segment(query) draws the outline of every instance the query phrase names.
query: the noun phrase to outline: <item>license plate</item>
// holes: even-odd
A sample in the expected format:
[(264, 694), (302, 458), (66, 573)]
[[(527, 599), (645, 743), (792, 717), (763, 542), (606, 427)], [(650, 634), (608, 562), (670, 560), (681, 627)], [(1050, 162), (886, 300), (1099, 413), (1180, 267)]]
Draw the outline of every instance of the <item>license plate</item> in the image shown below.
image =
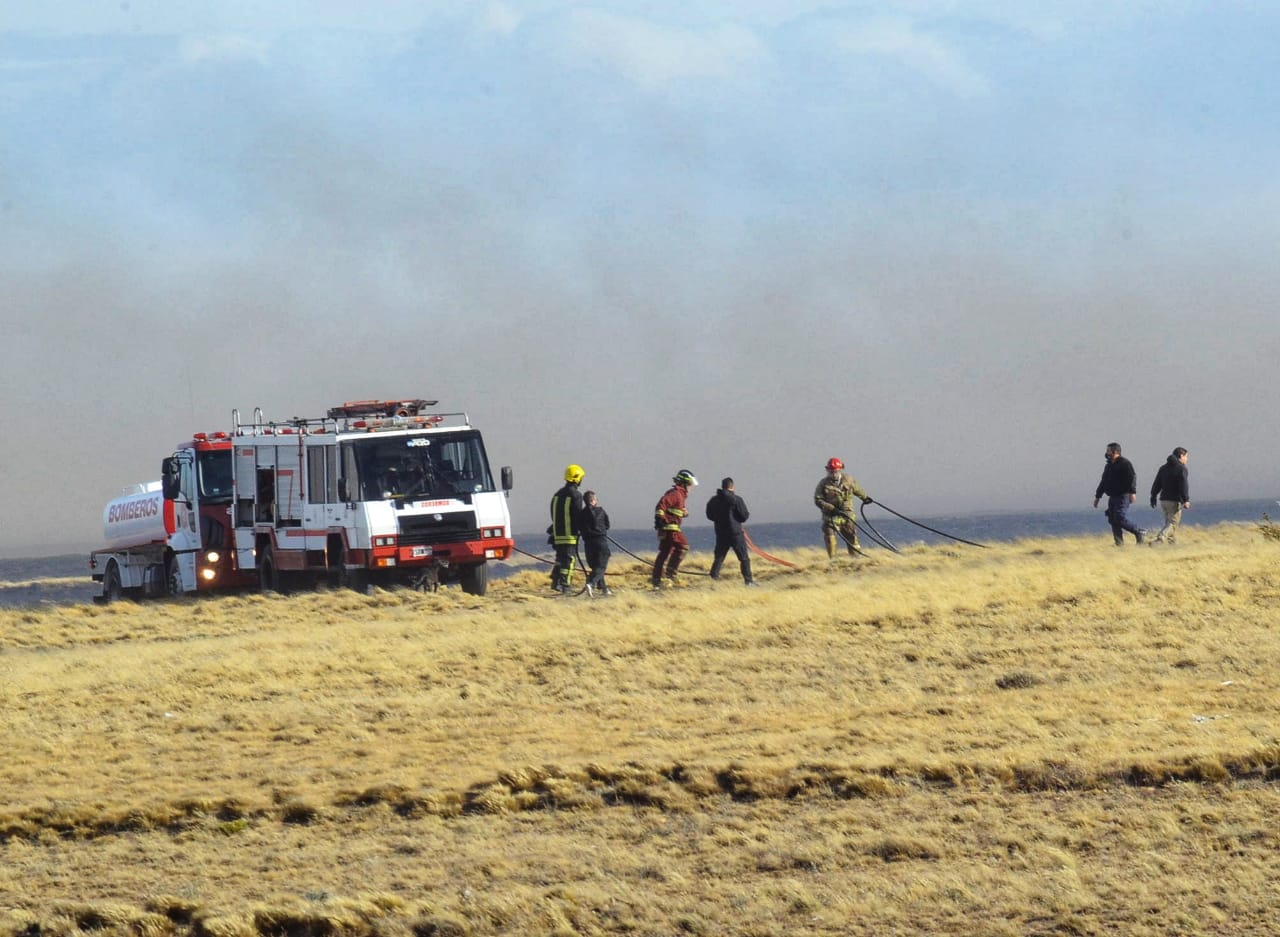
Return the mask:
[(412, 558), (423, 558), (431, 555), (431, 551), (429, 547), (421, 546), (416, 546), (412, 548)]

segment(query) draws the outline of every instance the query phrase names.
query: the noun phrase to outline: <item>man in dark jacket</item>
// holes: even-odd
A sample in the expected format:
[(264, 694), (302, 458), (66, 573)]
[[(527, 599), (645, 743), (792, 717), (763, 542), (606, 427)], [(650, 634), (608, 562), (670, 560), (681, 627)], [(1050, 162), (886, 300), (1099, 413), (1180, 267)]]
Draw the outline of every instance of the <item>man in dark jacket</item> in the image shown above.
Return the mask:
[(706, 517), (714, 523), (716, 541), (710, 575), (713, 580), (718, 580), (722, 565), (729, 551), (733, 550), (739, 562), (745, 585), (754, 585), (749, 555), (742, 526), (748, 520), (749, 512), (743, 499), (734, 492), (734, 479), (727, 477), (722, 480), (722, 485), (706, 504)]
[(1096, 490), (1092, 506), (1097, 507), (1104, 493), (1108, 499), (1105, 515), (1111, 526), (1116, 546), (1123, 546), (1123, 532), (1128, 531), (1134, 534), (1137, 544), (1144, 544), (1145, 530), (1137, 527), (1127, 516), (1128, 506), (1136, 500), (1136, 473), (1131, 462), (1121, 455), (1121, 445), (1114, 441), (1107, 445), (1105, 453), (1106, 465)]
[(608, 533), (610, 526), (610, 520), (604, 508), (598, 504), (597, 494), (593, 491), (587, 491), (584, 495), (584, 506), (579, 517), (579, 531), (585, 550), (585, 561), (590, 570), (585, 589), (588, 595), (593, 597), (597, 592), (602, 595), (612, 595), (612, 591), (606, 585), (605, 576), (611, 553), (609, 546)]
[(1190, 509), (1187, 462), (1188, 452), (1184, 447), (1176, 447), (1158, 471), (1151, 488), (1150, 503), (1152, 508), (1156, 507), (1158, 498), (1164, 519), (1164, 525), (1151, 542), (1153, 546), (1158, 543), (1166, 542), (1171, 546), (1175, 544), (1176, 532), (1180, 522), (1182, 509)]

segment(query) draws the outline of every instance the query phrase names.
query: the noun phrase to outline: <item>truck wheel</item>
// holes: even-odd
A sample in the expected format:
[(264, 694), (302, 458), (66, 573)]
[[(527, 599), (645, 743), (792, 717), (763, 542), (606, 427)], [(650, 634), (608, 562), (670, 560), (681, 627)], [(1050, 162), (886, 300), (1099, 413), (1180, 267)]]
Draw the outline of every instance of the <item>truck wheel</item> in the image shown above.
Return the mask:
[(176, 557), (170, 555), (165, 558), (164, 572), (165, 576), (164, 585), (166, 597), (174, 597), (182, 595), (182, 586)]
[(123, 591), (120, 573), (115, 560), (109, 562), (104, 573), (102, 588), (102, 600), (106, 603), (112, 603), (120, 601), (123, 596)]
[(344, 587), (361, 594), (369, 594), (370, 587), (369, 577), (367, 571), (362, 569), (353, 569), (342, 567), (340, 574), (340, 583)]
[(463, 566), (460, 571), (460, 581), (463, 591), (469, 594), (481, 596), (486, 595), (488, 583), (487, 561), (473, 565)]
[(265, 543), (259, 552), (257, 567), (260, 591), (267, 591), (280, 592), (280, 576), (274, 559), (273, 546), (269, 543)]

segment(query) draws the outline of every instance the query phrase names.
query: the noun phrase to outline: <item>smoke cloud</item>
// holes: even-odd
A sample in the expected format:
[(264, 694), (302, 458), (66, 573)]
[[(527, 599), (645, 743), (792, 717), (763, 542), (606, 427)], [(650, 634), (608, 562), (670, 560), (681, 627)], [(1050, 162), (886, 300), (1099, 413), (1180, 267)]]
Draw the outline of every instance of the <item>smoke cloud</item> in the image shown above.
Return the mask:
[(1106, 441), (1120, 439), (1146, 481), (1176, 444), (1191, 449), (1193, 492), (1202, 499), (1275, 495), (1270, 390), (1280, 346), (1280, 284), (1272, 256), (1280, 198), (1266, 154), (1277, 151), (1266, 89), (1255, 87), (1266, 15), (1215, 12), (1212, 31), (1194, 17), (1029, 26), (1006, 15), (963, 21), (944, 15), (743, 14), (731, 23), (640, 16), (625, 6), (561, 9), (526, 12), (495, 4), (474, 20), (462, 9), (393, 31), (285, 28), (204, 33), (0, 33), (0, 117), (7, 127), (0, 195), (5, 454), (0, 478), (23, 506), (0, 531), (0, 555), (51, 553), (96, 546), (102, 505), (125, 485), (158, 477), (160, 460), (192, 432), (228, 429), (232, 412), (315, 417), (343, 399), (426, 395), (472, 415), (495, 461), (517, 470), (511, 505), (517, 531), (539, 531), (565, 463), (580, 462), (618, 527), (643, 527), (675, 470), (689, 467), (703, 480), (692, 510), (729, 474), (760, 522), (812, 518), (811, 492), (829, 455), (839, 455), (873, 496), (911, 514), (1088, 507)]

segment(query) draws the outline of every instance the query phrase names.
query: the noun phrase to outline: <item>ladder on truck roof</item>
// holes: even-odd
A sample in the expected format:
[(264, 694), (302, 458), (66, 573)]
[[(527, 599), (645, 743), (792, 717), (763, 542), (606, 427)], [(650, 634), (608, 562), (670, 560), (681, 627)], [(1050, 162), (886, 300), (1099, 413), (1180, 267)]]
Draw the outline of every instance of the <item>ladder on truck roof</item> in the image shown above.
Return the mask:
[(348, 401), (339, 406), (330, 408), (326, 417), (310, 418), (293, 417), (282, 421), (267, 421), (261, 407), (255, 407), (252, 422), (241, 423), (238, 408), (232, 411), (233, 436), (282, 435), (352, 431), (372, 432), (399, 429), (434, 428), (446, 423), (461, 428), (469, 428), (471, 424), (467, 412), (423, 414), (422, 410), (438, 402), (434, 400), (417, 399)]
[(349, 401), (328, 410), (327, 416), (332, 419), (343, 417), (352, 418), (367, 417), (390, 417), (394, 416), (405, 417), (416, 416), (423, 410), (438, 403), (436, 400), (413, 399), (387, 401), (379, 400), (367, 400)]

